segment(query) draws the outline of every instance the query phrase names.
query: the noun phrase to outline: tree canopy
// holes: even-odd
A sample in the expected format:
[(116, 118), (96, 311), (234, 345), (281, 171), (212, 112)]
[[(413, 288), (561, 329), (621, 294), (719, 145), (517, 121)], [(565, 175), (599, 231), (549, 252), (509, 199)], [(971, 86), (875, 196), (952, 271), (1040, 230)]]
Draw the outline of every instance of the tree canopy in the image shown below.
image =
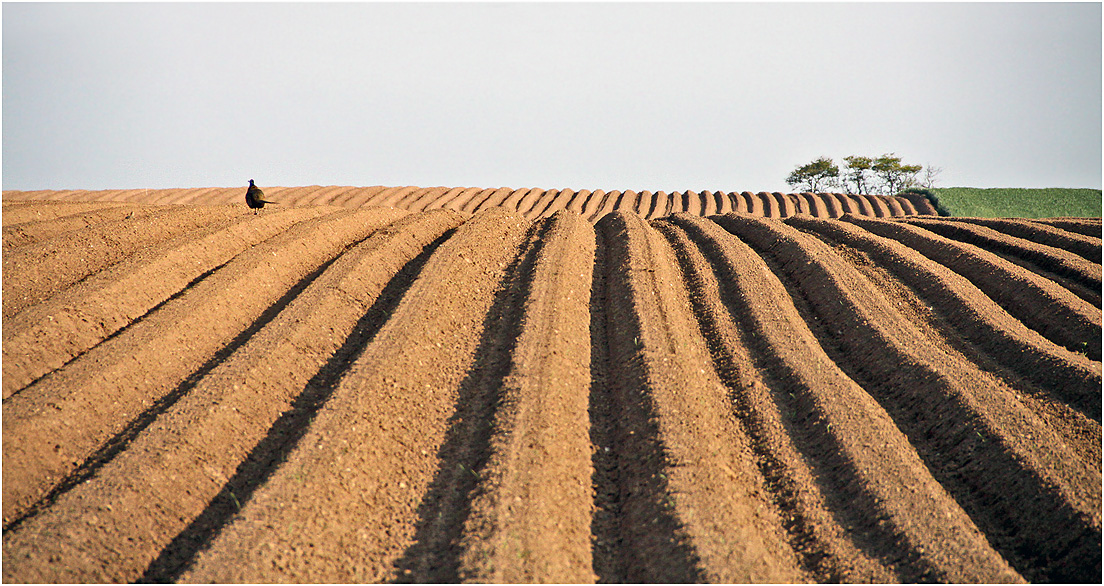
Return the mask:
[[(893, 195), (907, 188), (920, 186), (921, 182), (916, 177), (925, 168), (922, 166), (902, 163), (902, 158), (891, 152), (876, 158), (867, 156), (852, 155), (845, 157), (842, 169), (831, 158), (822, 156), (810, 163), (796, 167), (786, 179), (788, 184), (799, 190), (815, 192), (838, 188), (854, 194), (878, 194)], [(931, 188), (941, 168), (929, 166), (924, 176), (923, 186)]]
[(810, 163), (797, 167), (786, 180), (791, 186), (813, 192), (817, 192), (823, 187), (828, 187), (835, 184), (835, 180), (839, 175), (839, 168), (829, 157), (821, 157)]

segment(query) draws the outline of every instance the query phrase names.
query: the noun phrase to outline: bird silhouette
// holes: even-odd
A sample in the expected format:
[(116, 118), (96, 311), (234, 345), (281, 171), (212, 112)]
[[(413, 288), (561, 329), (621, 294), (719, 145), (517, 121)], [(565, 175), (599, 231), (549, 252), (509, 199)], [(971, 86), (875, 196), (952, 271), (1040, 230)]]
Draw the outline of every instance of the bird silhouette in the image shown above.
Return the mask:
[(249, 179), (249, 187), (245, 196), (248, 207), (255, 210), (254, 213), (257, 214), (256, 210), (263, 208), (265, 204), (275, 204), (279, 202), (267, 201), (263, 199), (264, 195), (262, 190), (254, 185), (254, 179)]

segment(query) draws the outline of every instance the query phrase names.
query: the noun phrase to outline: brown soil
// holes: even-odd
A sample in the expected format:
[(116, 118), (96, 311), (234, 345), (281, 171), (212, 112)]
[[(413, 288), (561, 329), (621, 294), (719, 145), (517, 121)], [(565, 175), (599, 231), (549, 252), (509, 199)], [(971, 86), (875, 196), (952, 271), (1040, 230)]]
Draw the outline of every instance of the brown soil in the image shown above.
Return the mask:
[[(1063, 232), (1055, 228), (1044, 228), (1004, 219), (1007, 224), (991, 223), (985, 219), (974, 222), (924, 219), (909, 222), (950, 238), (981, 245), (989, 250), (1020, 259), (1050, 273), (1064, 277), (1088, 289), (1097, 291), (1101, 290), (1100, 240)], [(1003, 229), (1012, 235), (999, 231), (993, 227)]]
[[(805, 194), (700, 192), (602, 191), (547, 190), (536, 188), (509, 188), (489, 189), (469, 188), (373, 187), (309, 186), (305, 187), (263, 187), (267, 198), (286, 206), (329, 205), (348, 207), (377, 206), (394, 207), (416, 212), (442, 208), (471, 213), (490, 207), (502, 207), (516, 212), (530, 220), (547, 217), (562, 209), (571, 209), (593, 223), (614, 210), (632, 211), (648, 220), (680, 212), (706, 216), (734, 212), (771, 217), (787, 217), (798, 213), (827, 218), (849, 213), (874, 217), (937, 215), (926, 198), (913, 194), (897, 196), (849, 196), (827, 193)], [(5, 201), (48, 201), (75, 205), (68, 202), (133, 202), (145, 204), (238, 204), (244, 196), (244, 188), (200, 188), (190, 189), (4, 192)], [(764, 196), (770, 200), (764, 204), (749, 202)]]
[(922, 202), (829, 194), (315, 187), (265, 190), (280, 204), (255, 215), (238, 202), (243, 189), (4, 193), (3, 576), (5, 582), (686, 582), (937, 582), (1097, 581), (1101, 571), (1100, 307), (1070, 291), (1086, 275), (1100, 275), (1098, 218), (992, 223), (941, 219), (912, 223), (876, 218), (920, 212)]
[(1052, 227), (1044, 222), (1014, 219), (990, 218), (945, 218), (949, 220), (989, 227), (1006, 234), (1071, 252), (1099, 264), (1101, 260), (1101, 241), (1099, 229), (1094, 233), (1088, 233), (1062, 228), (1060, 223)]

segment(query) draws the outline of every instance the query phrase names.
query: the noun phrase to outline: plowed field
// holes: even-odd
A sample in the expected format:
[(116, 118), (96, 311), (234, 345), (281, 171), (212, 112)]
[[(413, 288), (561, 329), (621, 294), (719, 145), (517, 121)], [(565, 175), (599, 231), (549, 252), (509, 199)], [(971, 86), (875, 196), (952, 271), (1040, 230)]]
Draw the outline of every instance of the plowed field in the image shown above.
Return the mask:
[[(593, 222), (612, 211), (631, 211), (648, 220), (681, 212), (706, 216), (733, 212), (765, 217), (786, 217), (800, 213), (825, 218), (838, 218), (845, 214), (879, 217), (938, 214), (927, 198), (914, 194), (895, 196), (763, 192), (755, 193), (692, 192), (610, 191), (491, 188), (458, 188), (309, 186), (305, 187), (263, 187), (266, 196), (285, 205), (333, 205), (346, 207), (383, 206), (418, 212), (441, 208), (470, 214), (494, 206), (517, 212), (529, 220), (548, 217), (561, 210), (570, 210)], [(244, 196), (244, 188), (197, 188), (193, 189), (68, 190), (64, 191), (4, 192), (4, 199), (67, 201), (132, 202), (159, 204), (239, 204)]]
[(448, 581), (545, 582), (941, 582), (1100, 581), (1101, 562), (1101, 220), (983, 220), (918, 217), (915, 203), (805, 198), (739, 198), (671, 197), (531, 191), (385, 190), (366, 195), (272, 189), (265, 194), (282, 203), (254, 213), (234, 196), (193, 192), (5, 192), (3, 206), (3, 578), (5, 582), (421, 582)]

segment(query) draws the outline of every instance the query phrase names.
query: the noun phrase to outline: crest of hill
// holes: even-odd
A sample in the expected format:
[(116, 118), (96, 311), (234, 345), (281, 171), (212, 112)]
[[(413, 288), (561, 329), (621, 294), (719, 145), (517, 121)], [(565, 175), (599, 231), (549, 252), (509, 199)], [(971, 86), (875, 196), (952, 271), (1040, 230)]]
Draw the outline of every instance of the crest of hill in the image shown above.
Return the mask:
[[(788, 217), (799, 213), (822, 218), (837, 218), (846, 214), (871, 217), (894, 217), (938, 214), (927, 198), (916, 193), (891, 196), (814, 193), (687, 191), (682, 192), (620, 191), (524, 188), (404, 187), (370, 186), (372, 187), (316, 186), (263, 187), (266, 197), (287, 206), (332, 205), (347, 207), (392, 207), (415, 212), (443, 208), (470, 214), (489, 207), (500, 207), (517, 212), (529, 219), (548, 217), (560, 210), (571, 210), (593, 222), (614, 211), (631, 211), (649, 220), (681, 212), (704, 216), (733, 212), (762, 217)], [(243, 202), (245, 187), (209, 187), (161, 189), (3, 191), (4, 200), (106, 201), (151, 204), (231, 204)]]

